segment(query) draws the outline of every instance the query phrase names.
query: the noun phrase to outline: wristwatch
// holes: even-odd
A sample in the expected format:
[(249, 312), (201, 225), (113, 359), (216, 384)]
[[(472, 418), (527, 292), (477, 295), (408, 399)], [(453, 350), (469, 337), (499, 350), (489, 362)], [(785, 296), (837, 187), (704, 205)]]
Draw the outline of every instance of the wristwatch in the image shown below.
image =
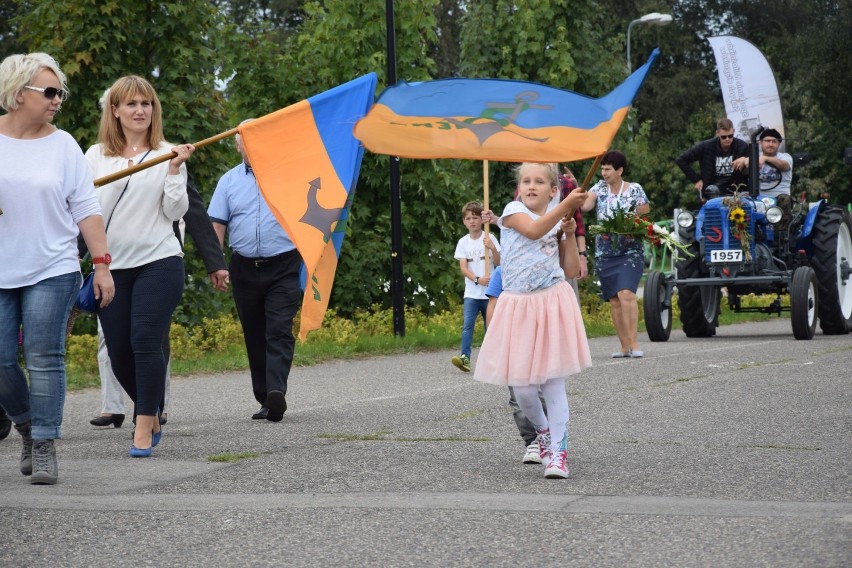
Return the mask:
[(111, 254), (105, 252), (104, 256), (92, 258), (92, 264), (103, 264), (110, 265), (112, 260)]
[(579, 251), (578, 254), (585, 257), (588, 257), (588, 252), (585, 250), (581, 251)]
[(477, 286), (479, 283), (479, 278), (477, 275), (474, 279), (474, 282)]

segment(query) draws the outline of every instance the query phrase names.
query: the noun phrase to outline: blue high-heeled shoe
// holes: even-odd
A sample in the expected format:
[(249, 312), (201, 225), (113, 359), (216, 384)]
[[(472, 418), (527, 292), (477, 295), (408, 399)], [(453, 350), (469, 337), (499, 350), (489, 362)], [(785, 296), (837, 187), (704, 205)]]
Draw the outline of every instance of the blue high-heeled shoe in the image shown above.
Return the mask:
[(137, 458), (150, 457), (152, 454), (153, 447), (143, 449), (137, 448), (132, 444), (129, 452), (129, 456), (132, 457)]
[(162, 429), (158, 432), (152, 432), (152, 447), (156, 447), (160, 442), (162, 437)]

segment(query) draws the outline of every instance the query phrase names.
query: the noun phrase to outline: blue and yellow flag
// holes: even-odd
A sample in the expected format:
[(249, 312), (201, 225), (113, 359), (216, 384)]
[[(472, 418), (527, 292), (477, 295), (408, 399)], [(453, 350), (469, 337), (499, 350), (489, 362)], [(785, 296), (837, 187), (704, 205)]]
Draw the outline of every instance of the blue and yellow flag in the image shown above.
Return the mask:
[(647, 62), (612, 92), (598, 99), (536, 83), (491, 79), (449, 79), (410, 84), (403, 83), (387, 88), (380, 96), (372, 110), (355, 127), (355, 135), (371, 152), (411, 158), (449, 158), (506, 161), (564, 162), (590, 158), (606, 152), (659, 52), (656, 48)]
[(239, 131), (259, 186), (270, 208), (299, 251), (305, 264), (307, 279), (301, 315), (300, 340), (304, 341), (309, 331), (320, 328), (327, 308), (364, 150), (352, 133), (353, 125), (367, 113), (374, 100), (377, 79), (374, 72), (240, 126)]

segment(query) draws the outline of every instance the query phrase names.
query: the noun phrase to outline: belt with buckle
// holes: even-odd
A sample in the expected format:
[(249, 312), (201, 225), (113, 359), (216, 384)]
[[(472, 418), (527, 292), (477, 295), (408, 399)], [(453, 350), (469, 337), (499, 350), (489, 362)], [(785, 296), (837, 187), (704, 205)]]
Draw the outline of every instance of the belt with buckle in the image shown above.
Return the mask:
[(254, 267), (258, 268), (278, 262), (284, 259), (284, 257), (294, 251), (289, 251), (275, 256), (269, 257), (260, 257), (254, 258), (238, 255), (240, 258), (250, 264), (254, 265)]

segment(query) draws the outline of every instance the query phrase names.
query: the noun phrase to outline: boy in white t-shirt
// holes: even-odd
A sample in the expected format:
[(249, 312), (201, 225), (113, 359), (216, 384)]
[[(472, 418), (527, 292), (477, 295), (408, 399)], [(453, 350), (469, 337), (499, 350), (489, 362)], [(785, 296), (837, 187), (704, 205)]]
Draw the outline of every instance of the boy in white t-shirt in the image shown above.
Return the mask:
[[(469, 233), (458, 241), (454, 256), (459, 262), (459, 267), (465, 279), (465, 288), (463, 304), (463, 324), (461, 344), (461, 354), (452, 358), (451, 363), (463, 371), (469, 372), (473, 335), (477, 315), (481, 315), (484, 323), (488, 301), (485, 291), (494, 268), (500, 264), (500, 245), (498, 239), (483, 231), (481, 215), (484, 207), (478, 202), (468, 202), (462, 209), (463, 222)], [(490, 267), (486, 275), (485, 251), (487, 247)]]

